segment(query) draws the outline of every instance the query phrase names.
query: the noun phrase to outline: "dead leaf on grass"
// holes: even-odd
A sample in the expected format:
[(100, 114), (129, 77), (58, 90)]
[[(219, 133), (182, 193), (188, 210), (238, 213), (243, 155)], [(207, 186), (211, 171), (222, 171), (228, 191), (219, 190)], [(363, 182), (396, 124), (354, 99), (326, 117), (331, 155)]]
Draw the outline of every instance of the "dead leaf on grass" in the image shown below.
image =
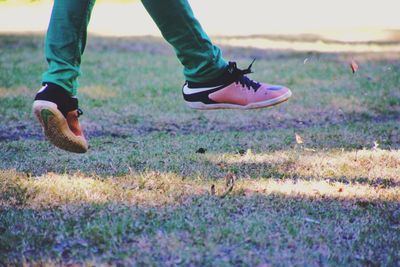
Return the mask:
[(352, 70), (353, 74), (358, 71), (359, 67), (357, 63), (356, 64), (355, 60), (352, 60), (350, 64), (351, 70)]
[(216, 164), (219, 168), (224, 169), (226, 167), (225, 164), (226, 163), (220, 162)]
[(304, 142), (303, 138), (299, 135), (300, 134), (295, 133), (295, 137), (297, 145), (298, 144), (303, 144)]

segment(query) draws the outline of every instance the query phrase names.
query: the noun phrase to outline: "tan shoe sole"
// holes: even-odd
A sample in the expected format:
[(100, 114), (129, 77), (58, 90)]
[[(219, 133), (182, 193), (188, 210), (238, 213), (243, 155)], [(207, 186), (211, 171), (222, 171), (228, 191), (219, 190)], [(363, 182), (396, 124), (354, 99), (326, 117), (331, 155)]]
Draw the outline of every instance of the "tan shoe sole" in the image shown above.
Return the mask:
[(78, 136), (73, 133), (70, 129), (65, 118), (62, 114), (58, 109), (56, 104), (48, 101), (36, 100), (33, 104), (33, 113), (41, 124), (45, 134), (51, 143), (60, 148), (67, 151), (78, 153), (85, 153), (88, 149), (88, 145), (86, 139), (82, 136)]

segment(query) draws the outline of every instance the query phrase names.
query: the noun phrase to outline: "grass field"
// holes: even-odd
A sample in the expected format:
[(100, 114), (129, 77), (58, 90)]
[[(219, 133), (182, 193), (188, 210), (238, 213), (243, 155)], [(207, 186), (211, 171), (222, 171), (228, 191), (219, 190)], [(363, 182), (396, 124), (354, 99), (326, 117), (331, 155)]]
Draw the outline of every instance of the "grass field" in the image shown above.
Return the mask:
[[(235, 59), (243, 69), (256, 57), (253, 79), (285, 84), (292, 88), (293, 96), (289, 102), (270, 109), (246, 111), (193, 111), (185, 107), (180, 91), (183, 81), (181, 68), (172, 51), (163, 41), (155, 38), (90, 38), (84, 61), (79, 96), (84, 115), (81, 119), (91, 146), (89, 152), (83, 155), (71, 154), (53, 147), (44, 139), (39, 126), (31, 115), (32, 98), (40, 86), (40, 75), (46, 69), (42, 49), (42, 36), (23, 36), (1, 35), (0, 43), (0, 265), (54, 265), (225, 266), (400, 266), (400, 53), (369, 53), (343, 54), (270, 50), (224, 47), (224, 54), (227, 59)], [(361, 68), (354, 75), (348, 65), (353, 58)]]

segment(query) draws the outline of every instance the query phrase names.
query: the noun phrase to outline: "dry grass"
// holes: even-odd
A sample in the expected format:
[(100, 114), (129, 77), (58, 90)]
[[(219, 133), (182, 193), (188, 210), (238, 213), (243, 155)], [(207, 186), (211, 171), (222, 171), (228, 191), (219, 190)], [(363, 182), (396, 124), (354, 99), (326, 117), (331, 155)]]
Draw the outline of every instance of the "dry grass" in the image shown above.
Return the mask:
[(5, 207), (19, 206), (24, 208), (41, 209), (54, 208), (62, 206), (74, 205), (119, 203), (129, 205), (147, 206), (178, 205), (184, 197), (193, 196), (206, 193), (207, 189), (201, 180), (195, 180), (183, 181), (183, 179), (172, 173), (163, 173), (153, 172), (134, 174), (115, 178), (111, 177), (103, 177), (89, 176), (78, 173), (71, 175), (63, 175), (52, 173), (37, 177), (27, 177), (24, 174), (13, 171), (1, 171), (1, 195), (3, 195), (1, 205)]
[(391, 151), (378, 149), (367, 150), (367, 149), (351, 151), (352, 152), (336, 150), (319, 151), (311, 149), (305, 149), (300, 148), (299, 150), (287, 151), (278, 151), (273, 153), (257, 154), (253, 154), (250, 149), (244, 156), (236, 155), (231, 156), (225, 155), (209, 158), (215, 162), (222, 162), (229, 164), (255, 165), (260, 164), (268, 165), (285, 174), (289, 177), (309, 177), (315, 179), (339, 179), (343, 177), (347, 178), (349, 182), (361, 177), (371, 181), (384, 178), (399, 183), (400, 179), (398, 171), (400, 167), (400, 151), (396, 150)]
[[(224, 164), (241, 164), (246, 170), (246, 165), (261, 164), (285, 175), (279, 178), (274, 177), (246, 179), (246, 177), (236, 180), (232, 194), (242, 194), (246, 195), (259, 194), (266, 196), (276, 194), (286, 195), (290, 197), (302, 196), (308, 198), (322, 199), (326, 197), (335, 199), (339, 201), (352, 200), (363, 200), (383, 202), (400, 202), (400, 177), (398, 173), (400, 165), (400, 155), (398, 151), (370, 151), (363, 150), (350, 153), (320, 153), (312, 155), (308, 152), (298, 153), (293, 157), (293, 153), (277, 152), (270, 155), (250, 155), (249, 151), (243, 156), (226, 156), (212, 157), (215, 164), (224, 168)], [(119, 177), (107, 177), (89, 176), (79, 173), (71, 175), (51, 173), (36, 177), (28, 177), (24, 174), (13, 171), (2, 171), (0, 175), (2, 200), (0, 204), (5, 207), (21, 206), (25, 208), (44, 209), (72, 205), (118, 203), (129, 205), (149, 206), (180, 205), (186, 199), (196, 196), (211, 194), (211, 186), (215, 184), (218, 196), (225, 191), (224, 180), (205, 180), (203, 176), (196, 179), (188, 179), (173, 173), (147, 172), (126, 175)]]

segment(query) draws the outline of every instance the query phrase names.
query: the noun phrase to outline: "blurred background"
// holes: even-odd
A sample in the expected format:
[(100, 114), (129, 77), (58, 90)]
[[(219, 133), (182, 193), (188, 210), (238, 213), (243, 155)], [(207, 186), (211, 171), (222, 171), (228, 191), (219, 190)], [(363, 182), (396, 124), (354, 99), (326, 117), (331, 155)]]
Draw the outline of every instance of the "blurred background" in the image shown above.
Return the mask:
[[(190, 2), (196, 15), (201, 22), (207, 33), (215, 38), (217, 42), (232, 45), (301, 50), (338, 51), (346, 51), (352, 49), (356, 51), (372, 50), (376, 49), (394, 51), (400, 51), (398, 44), (400, 39), (400, 18), (398, 14), (400, 7), (400, 0), (365, 1), (361, 0), (340, 0), (332, 1), (310, 0), (295, 1), (287, 0), (248, 0), (244, 1), (234, 0), (191, 0)], [(139, 1), (131, 0), (98, 0), (93, 12), (89, 29), (90, 33), (106, 36), (141, 36), (145, 35), (160, 36), (160, 33)], [(51, 13), (52, 1), (48, 0), (31, 1), (27, 0), (0, 0), (0, 33), (8, 33), (45, 32)], [(373, 43), (380, 43), (379, 47)]]

